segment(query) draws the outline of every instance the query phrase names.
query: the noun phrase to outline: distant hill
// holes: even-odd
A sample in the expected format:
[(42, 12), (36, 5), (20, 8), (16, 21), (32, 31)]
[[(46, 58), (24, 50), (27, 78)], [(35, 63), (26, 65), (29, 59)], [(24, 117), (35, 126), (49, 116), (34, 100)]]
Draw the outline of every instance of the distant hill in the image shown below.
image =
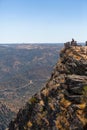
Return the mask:
[[(25, 103), (31, 96), (37, 92), (43, 87), (45, 83), (49, 78), (54, 66), (56, 62), (59, 57), (59, 53), (61, 48), (62, 48), (63, 44), (8, 44), (4, 45), (0, 45), (0, 100), (2, 104), (6, 106), (10, 111), (9, 110), (8, 113), (9, 116), (11, 110), (11, 112), (16, 112), (18, 111), (20, 107), (22, 107)], [(3, 127), (4, 127), (4, 123), (7, 119), (3, 112), (3, 118), (2, 123), (0, 119), (0, 121)], [(0, 110), (1, 112), (1, 108)], [(8, 125), (8, 122), (7, 123)]]

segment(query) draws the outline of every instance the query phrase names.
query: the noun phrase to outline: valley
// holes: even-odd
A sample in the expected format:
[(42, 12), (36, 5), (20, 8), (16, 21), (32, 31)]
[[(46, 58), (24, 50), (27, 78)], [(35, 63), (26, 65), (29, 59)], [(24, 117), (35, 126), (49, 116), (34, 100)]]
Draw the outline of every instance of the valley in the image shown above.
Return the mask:
[[(7, 110), (8, 116), (11, 113), (13, 113), (11, 117), (16, 115), (14, 114), (17, 113), (21, 107), (25, 106), (24, 105), (29, 99), (32, 95), (41, 90), (50, 76), (54, 66), (59, 57), (59, 54), (60, 50), (63, 46), (63, 44), (10, 44), (2, 45), (4, 44), (0, 45), (0, 101), (2, 105), (0, 106), (5, 106)], [(3, 113), (3, 107), (0, 107), (0, 111), (2, 113), (3, 120), (0, 120), (2, 126), (7, 127), (3, 125), (4, 121), (8, 119), (8, 117), (9, 116), (5, 117), (5, 112)]]

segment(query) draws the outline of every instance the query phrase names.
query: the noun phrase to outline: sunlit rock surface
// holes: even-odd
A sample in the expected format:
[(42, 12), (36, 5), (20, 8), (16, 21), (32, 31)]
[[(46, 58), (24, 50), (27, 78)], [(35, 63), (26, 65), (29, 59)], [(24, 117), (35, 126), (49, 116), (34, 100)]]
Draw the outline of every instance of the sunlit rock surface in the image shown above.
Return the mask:
[(51, 77), (44, 88), (38, 93), (33, 96), (26, 104), (24, 108), (20, 109), (17, 115), (16, 119), (10, 122), (9, 126), (9, 130), (87, 130), (87, 46), (79, 46), (75, 44), (76, 45), (69, 45), (67, 48), (66, 46), (61, 50), (60, 54), (60, 58), (56, 65), (55, 66), (53, 71)]

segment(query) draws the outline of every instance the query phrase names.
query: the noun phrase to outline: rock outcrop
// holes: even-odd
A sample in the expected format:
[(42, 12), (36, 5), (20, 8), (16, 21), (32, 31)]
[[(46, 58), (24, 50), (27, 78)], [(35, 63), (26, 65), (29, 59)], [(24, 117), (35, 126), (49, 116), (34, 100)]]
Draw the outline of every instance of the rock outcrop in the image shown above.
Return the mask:
[(1, 102), (0, 103), (0, 130), (5, 130), (10, 122), (12, 117), (16, 114), (15, 113), (11, 111), (8, 107)]
[(61, 50), (60, 54), (60, 58), (53, 71), (51, 77), (44, 88), (38, 93), (36, 94), (26, 103), (25, 107), (18, 112), (16, 119), (10, 122), (9, 126), (9, 130), (87, 130), (87, 46), (83, 46), (71, 45), (68, 47), (66, 47)]

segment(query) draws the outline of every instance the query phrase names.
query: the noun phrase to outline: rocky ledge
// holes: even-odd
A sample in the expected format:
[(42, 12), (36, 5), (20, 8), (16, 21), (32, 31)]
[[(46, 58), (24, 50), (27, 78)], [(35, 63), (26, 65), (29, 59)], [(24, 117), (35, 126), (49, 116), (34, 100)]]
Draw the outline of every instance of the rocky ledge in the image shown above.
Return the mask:
[(75, 41), (75, 44), (72, 43), (71, 46), (69, 43), (69, 46), (65, 44), (65, 47), (61, 50), (60, 54), (60, 58), (55, 67), (54, 66), (54, 70), (52, 73), (51, 77), (44, 88), (38, 93), (33, 96), (26, 104), (24, 108), (20, 109), (17, 115), (16, 119), (10, 122), (9, 126), (9, 130), (87, 130), (87, 46), (78, 46)]

